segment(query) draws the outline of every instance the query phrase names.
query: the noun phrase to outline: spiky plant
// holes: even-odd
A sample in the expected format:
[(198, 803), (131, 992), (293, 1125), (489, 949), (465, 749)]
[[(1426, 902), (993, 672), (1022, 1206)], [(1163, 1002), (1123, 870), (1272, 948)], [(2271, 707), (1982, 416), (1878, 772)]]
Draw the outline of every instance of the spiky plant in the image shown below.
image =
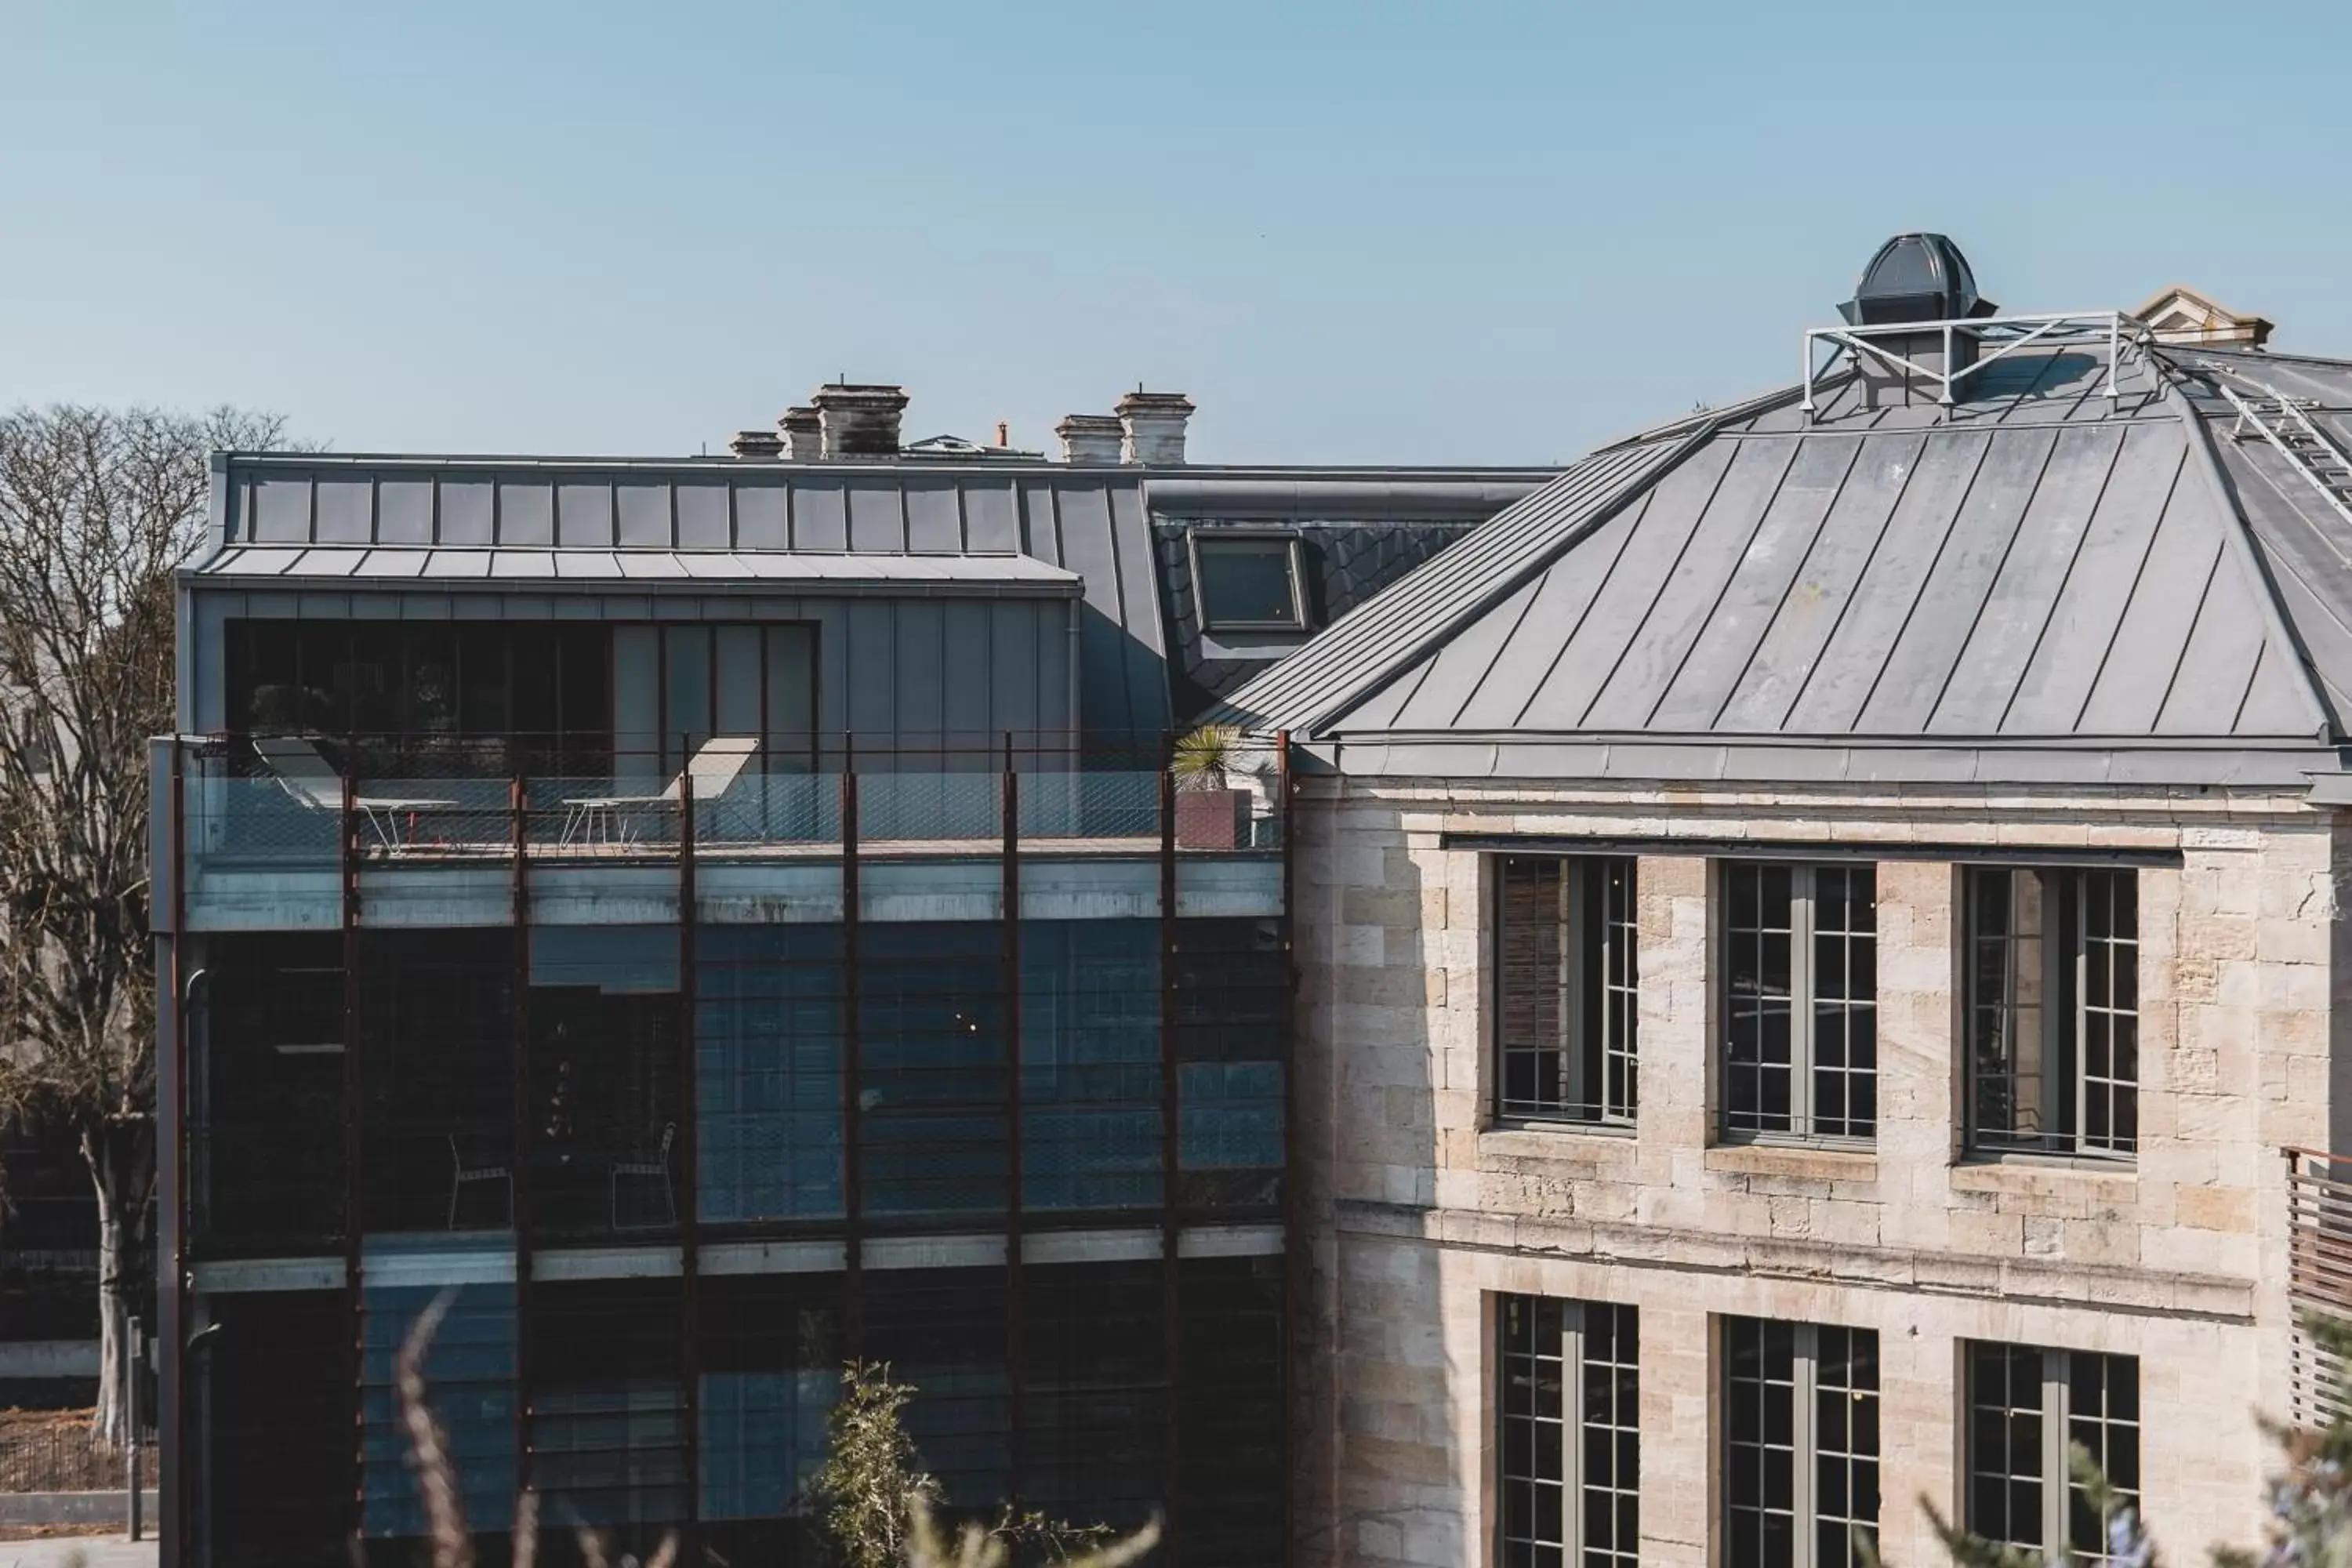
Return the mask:
[(1175, 741), (1171, 766), (1179, 789), (1199, 791), (1229, 789), (1236, 774), (1245, 772), (1243, 731), (1234, 726), (1210, 725), (1192, 731)]

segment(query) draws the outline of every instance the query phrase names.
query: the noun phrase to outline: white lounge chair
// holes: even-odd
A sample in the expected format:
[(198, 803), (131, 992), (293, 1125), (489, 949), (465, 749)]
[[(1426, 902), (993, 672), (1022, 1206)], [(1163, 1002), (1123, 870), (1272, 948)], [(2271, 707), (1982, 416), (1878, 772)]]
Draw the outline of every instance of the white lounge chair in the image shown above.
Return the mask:
[(651, 1222), (655, 1226), (676, 1223), (677, 1215), (674, 1182), (669, 1161), (678, 1128), (676, 1121), (666, 1124), (655, 1153), (650, 1159), (615, 1163), (610, 1169), (610, 1216), (612, 1228), (616, 1231), (625, 1228), (620, 1215), (620, 1194), (624, 1179), (660, 1182), (668, 1213), (666, 1219)]
[(631, 843), (630, 815), (680, 804), (688, 779), (692, 781), (693, 798), (699, 804), (718, 799), (732, 784), (758, 752), (761, 742), (756, 737), (713, 737), (704, 742), (681, 773), (660, 794), (570, 798), (563, 800), (567, 814), (562, 838), (562, 844)]
[[(340, 813), (344, 805), (344, 779), (310, 740), (298, 737), (266, 737), (254, 740), (254, 750), (283, 791), (307, 807)], [(402, 847), (401, 826), (404, 817), (413, 822), (415, 813), (453, 809), (457, 803), (453, 800), (353, 795), (351, 804), (363, 814), (382, 845), (389, 851)]]

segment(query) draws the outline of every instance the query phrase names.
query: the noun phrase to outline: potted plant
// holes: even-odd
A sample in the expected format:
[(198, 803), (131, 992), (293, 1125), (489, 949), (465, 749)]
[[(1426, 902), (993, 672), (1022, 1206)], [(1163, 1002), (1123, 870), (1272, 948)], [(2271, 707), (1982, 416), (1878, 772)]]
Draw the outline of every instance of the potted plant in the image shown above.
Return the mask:
[(1246, 843), (1249, 790), (1234, 786), (1236, 776), (1250, 771), (1243, 756), (1243, 732), (1235, 727), (1213, 725), (1192, 731), (1176, 741), (1171, 763), (1176, 786), (1175, 837), (1180, 847), (1232, 850)]

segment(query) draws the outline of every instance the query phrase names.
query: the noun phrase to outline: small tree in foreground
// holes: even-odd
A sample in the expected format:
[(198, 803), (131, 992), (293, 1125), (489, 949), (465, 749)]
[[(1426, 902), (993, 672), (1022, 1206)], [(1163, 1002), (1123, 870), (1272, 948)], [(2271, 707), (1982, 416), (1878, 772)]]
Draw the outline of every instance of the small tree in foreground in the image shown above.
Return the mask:
[[(2352, 1568), (2352, 1417), (2338, 1414), (2319, 1430), (2297, 1429), (2266, 1421), (2263, 1424), (2284, 1454), (2286, 1464), (2268, 1483), (2269, 1538), (2259, 1552), (2217, 1546), (2210, 1554), (2215, 1568)], [(2119, 1568), (2160, 1568), (2156, 1545), (2137, 1510), (2118, 1496), (2086, 1450), (2075, 1445), (2069, 1460), (2087, 1502), (2105, 1524), (2106, 1560)], [(2031, 1552), (1994, 1545), (1948, 1522), (1925, 1497), (1920, 1500), (1951, 1561), (1958, 1568), (2047, 1568), (2073, 1561), (2063, 1548), (2044, 1558)], [(2352, 1323), (2312, 1316), (2301, 1325), (2322, 1360), (2352, 1366)], [(1864, 1546), (1867, 1562), (1878, 1561)]]
[[(1130, 1538), (1115, 1541), (1107, 1524), (1076, 1525), (1004, 1502), (990, 1525), (974, 1521), (962, 1528), (955, 1552), (949, 1555), (930, 1521), (949, 1501), (936, 1479), (924, 1471), (902, 1417), (917, 1390), (892, 1380), (888, 1364), (853, 1362), (845, 1366), (841, 1394), (827, 1420), (827, 1458), (811, 1482), (809, 1498), (840, 1568), (895, 1568), (902, 1563), (955, 1564), (960, 1568), (1001, 1568), (1015, 1556), (1076, 1568), (1114, 1568), (1140, 1557), (1157, 1544), (1160, 1529), (1156, 1519)], [(982, 1542), (986, 1554), (975, 1560), (973, 1541)]]
[[(1126, 1568), (1157, 1546), (1161, 1531), (1157, 1517), (1131, 1535), (1117, 1540), (1105, 1526), (1075, 1527), (1004, 1505), (993, 1525), (967, 1522), (950, 1548), (936, 1525), (935, 1510), (945, 1505), (937, 1480), (917, 1468), (918, 1458), (900, 1417), (915, 1391), (889, 1380), (887, 1365), (853, 1363), (845, 1369), (843, 1394), (828, 1420), (829, 1454), (810, 1489), (841, 1568), (1008, 1568), (1016, 1551), (1029, 1549), (1062, 1568)], [(425, 1505), (432, 1568), (475, 1568), (477, 1558), (446, 1433), (431, 1407), (425, 1357), (457, 1295), (452, 1288), (429, 1303), (404, 1337), (394, 1366), (397, 1408)], [(517, 1500), (511, 1542), (511, 1568), (536, 1568), (541, 1541), (539, 1496), (526, 1489)], [(612, 1553), (605, 1538), (583, 1527), (575, 1535), (585, 1568), (610, 1568)], [(665, 1535), (643, 1568), (674, 1568), (680, 1549), (673, 1531)]]

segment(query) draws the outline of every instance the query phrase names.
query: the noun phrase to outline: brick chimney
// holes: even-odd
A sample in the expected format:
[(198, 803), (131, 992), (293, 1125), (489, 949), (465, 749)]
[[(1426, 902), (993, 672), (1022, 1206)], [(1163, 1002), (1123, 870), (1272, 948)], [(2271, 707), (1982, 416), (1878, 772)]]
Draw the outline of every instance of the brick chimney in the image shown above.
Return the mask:
[(1074, 465), (1108, 465), (1121, 462), (1125, 426), (1117, 416), (1075, 414), (1065, 416), (1054, 428), (1061, 443), (1063, 462)]
[(784, 455), (787, 459), (797, 462), (817, 461), (823, 454), (822, 424), (817, 409), (812, 406), (793, 406), (786, 410), (777, 420)]
[(1123, 461), (1150, 466), (1177, 466), (1186, 462), (1186, 425), (1196, 406), (1182, 394), (1146, 392), (1139, 387), (1136, 392), (1122, 396), (1116, 407), (1124, 433)]
[(835, 383), (821, 386), (811, 397), (820, 423), (823, 456), (828, 459), (896, 457), (899, 451), (901, 418), (909, 398), (898, 385)]

